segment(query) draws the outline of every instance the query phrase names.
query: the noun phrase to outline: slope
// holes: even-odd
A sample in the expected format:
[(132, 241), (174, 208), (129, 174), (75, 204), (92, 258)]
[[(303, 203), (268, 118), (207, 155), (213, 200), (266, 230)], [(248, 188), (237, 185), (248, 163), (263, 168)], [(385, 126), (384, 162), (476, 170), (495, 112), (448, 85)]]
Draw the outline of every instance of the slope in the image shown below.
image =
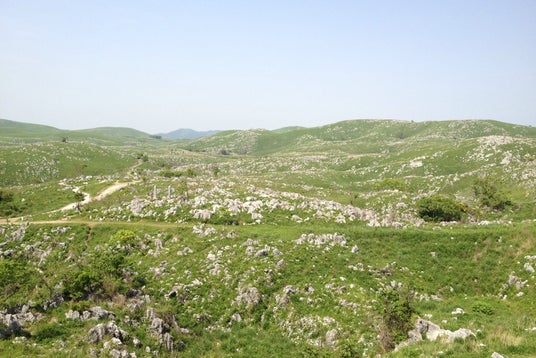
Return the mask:
[(51, 142), (64, 142), (69, 141), (84, 142), (102, 145), (122, 145), (146, 143), (157, 143), (157, 137), (148, 134), (131, 128), (113, 127), (104, 127), (91, 129), (77, 130), (63, 130), (48, 126), (18, 122), (2, 119), (0, 119), (0, 143), (3, 145), (14, 145), (24, 143)]
[(267, 155), (282, 152), (302, 152), (340, 150), (350, 153), (358, 153), (362, 151), (375, 151), (383, 147), (385, 143), (390, 143), (416, 141), (456, 141), (493, 135), (536, 138), (536, 128), (486, 120), (445, 121), (413, 122), (390, 120), (350, 120), (315, 128), (291, 128), (281, 131), (256, 130), (223, 132), (210, 137), (196, 140), (184, 147), (191, 150), (217, 153), (223, 149), (240, 154)]

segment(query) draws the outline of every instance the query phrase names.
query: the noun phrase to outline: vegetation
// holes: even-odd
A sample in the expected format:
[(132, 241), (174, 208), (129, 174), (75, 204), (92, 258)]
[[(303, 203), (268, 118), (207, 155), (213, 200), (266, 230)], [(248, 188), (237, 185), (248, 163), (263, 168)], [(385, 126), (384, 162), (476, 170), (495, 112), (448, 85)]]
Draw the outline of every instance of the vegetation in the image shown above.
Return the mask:
[[(227, 131), (187, 142), (117, 135), (111, 143), (83, 141), (73, 132), (57, 134), (54, 129), (10, 124), (0, 158), (0, 178), (0, 352), (5, 356), (84, 357), (89, 355), (184, 356), (230, 356), (429, 357), (438, 356), (489, 357), (495, 351), (512, 358), (536, 356), (535, 270), (536, 266), (536, 160), (536, 132), (531, 128), (490, 121), (433, 122), (349, 121), (316, 128), (286, 128), (281, 130)], [(419, 317), (439, 325), (444, 332), (465, 328), (474, 334), (467, 338), (430, 340), (424, 332), (422, 341), (402, 346)], [(86, 130), (88, 138), (109, 136), (119, 129)], [(91, 196), (82, 203), (84, 192)]]
[(462, 206), (450, 198), (439, 195), (436, 195), (421, 199), (416, 203), (417, 205), (418, 215), (426, 221), (434, 222), (449, 221), (457, 221), (461, 220), (462, 214)]
[(21, 209), (14, 201), (14, 193), (9, 191), (0, 189), (0, 216), (10, 217), (19, 213)]
[(379, 339), (381, 347), (385, 353), (394, 349), (396, 345), (404, 341), (408, 338), (408, 332), (413, 328), (415, 319), (415, 310), (413, 306), (414, 294), (409, 288), (388, 288), (380, 293), (379, 306), (379, 312), (381, 316), (381, 325), (379, 331)]
[(473, 189), (476, 196), (480, 200), (481, 204), (491, 209), (500, 211), (505, 209), (513, 204), (506, 194), (503, 190), (499, 189), (497, 185), (500, 181), (498, 178), (482, 177), (478, 177), (475, 181), (473, 185)]

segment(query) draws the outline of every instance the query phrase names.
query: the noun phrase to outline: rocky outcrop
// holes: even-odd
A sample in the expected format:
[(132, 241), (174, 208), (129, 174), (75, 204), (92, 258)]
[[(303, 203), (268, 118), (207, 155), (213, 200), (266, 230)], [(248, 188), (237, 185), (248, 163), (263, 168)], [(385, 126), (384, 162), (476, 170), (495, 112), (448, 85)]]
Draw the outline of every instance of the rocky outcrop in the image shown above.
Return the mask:
[(235, 299), (236, 304), (245, 304), (248, 309), (249, 309), (255, 306), (260, 302), (261, 298), (257, 288), (252, 286), (244, 286), (239, 288), (239, 293)]
[(76, 320), (88, 320), (92, 319), (95, 320), (114, 319), (116, 315), (112, 312), (105, 310), (99, 306), (95, 306), (87, 310), (81, 312), (74, 310), (70, 310), (65, 314), (66, 318)]
[(427, 339), (431, 341), (441, 340), (447, 343), (451, 343), (458, 339), (464, 340), (471, 336), (476, 337), (474, 333), (470, 330), (465, 328), (461, 328), (453, 332), (453, 331), (443, 329), (438, 325), (430, 321), (425, 320), (419, 317), (413, 329), (408, 332), (408, 340), (401, 343), (394, 349), (396, 351), (403, 347), (407, 346), (413, 343)]
[(23, 327), (28, 323), (32, 323), (42, 318), (42, 315), (39, 313), (35, 313), (31, 312), (28, 305), (24, 305), (19, 308), (8, 310), (0, 311), (0, 322), (5, 328), (0, 328), (0, 338), (5, 338), (10, 336), (14, 334), (18, 334), (23, 331)]
[[(153, 308), (148, 308), (146, 311), (145, 320), (149, 323), (149, 327), (147, 329), (151, 336), (157, 339), (159, 344), (163, 347), (165, 351), (169, 352), (173, 352), (176, 346), (175, 339), (170, 332), (172, 328), (176, 330), (178, 329), (180, 330), (174, 316), (166, 316), (167, 323), (164, 319), (158, 317), (156, 310)], [(178, 345), (179, 347), (183, 345), (183, 343), (179, 341)], [(187, 331), (183, 329), (182, 332)]]
[(128, 332), (124, 331), (120, 327), (116, 325), (115, 321), (110, 321), (106, 324), (102, 323), (98, 324), (90, 329), (88, 333), (87, 338), (88, 343), (97, 343), (102, 341), (107, 334), (115, 338), (119, 339), (119, 341), (123, 343), (127, 340), (129, 336)]

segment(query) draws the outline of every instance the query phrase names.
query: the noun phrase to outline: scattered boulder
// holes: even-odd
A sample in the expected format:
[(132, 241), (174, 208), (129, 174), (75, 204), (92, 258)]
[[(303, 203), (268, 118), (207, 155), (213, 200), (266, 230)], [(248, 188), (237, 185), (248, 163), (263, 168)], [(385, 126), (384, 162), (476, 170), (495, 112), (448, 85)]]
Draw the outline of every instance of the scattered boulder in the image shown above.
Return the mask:
[(106, 335), (110, 335), (116, 338), (121, 342), (125, 341), (129, 336), (128, 332), (125, 331), (118, 327), (114, 321), (110, 321), (106, 324), (102, 323), (98, 324), (90, 329), (88, 333), (87, 340), (90, 343), (97, 343), (103, 340)]
[(535, 270), (533, 266), (529, 263), (525, 263), (524, 265), (524, 269), (530, 273), (532, 274), (535, 273)]
[(244, 286), (239, 288), (239, 293), (235, 300), (236, 304), (245, 304), (248, 309), (255, 306), (259, 303), (261, 298), (257, 288), (252, 286)]
[(263, 248), (265, 249), (258, 250), (255, 254), (256, 257), (263, 257), (268, 256), (269, 252), (269, 249), (267, 248)]
[(421, 341), (425, 338), (431, 341), (441, 340), (447, 343), (451, 343), (458, 339), (464, 340), (471, 336), (476, 337), (474, 333), (470, 330), (465, 328), (461, 328), (453, 332), (452, 331), (443, 329), (438, 325), (430, 321), (425, 320), (419, 317), (413, 329), (408, 332), (408, 340), (401, 343), (395, 347), (395, 352), (401, 348), (416, 342)]
[(66, 318), (76, 320), (96, 320), (115, 319), (115, 313), (105, 310), (99, 306), (95, 306), (81, 313), (75, 310), (70, 310), (65, 314)]
[(336, 345), (338, 336), (338, 330), (336, 329), (331, 329), (326, 333), (325, 338), (326, 345), (329, 347), (332, 347)]
[(49, 309), (51, 309), (59, 307), (64, 300), (62, 294), (58, 292), (56, 292), (51, 299), (44, 302), (43, 307), (45, 311)]
[(6, 328), (0, 330), (0, 337), (5, 338), (14, 334), (18, 334), (22, 332), (24, 326), (28, 323), (32, 323), (42, 318), (42, 314), (38, 313), (34, 313), (30, 311), (29, 305), (23, 305), (13, 309), (0, 311), (0, 324)]
[[(158, 316), (154, 308), (147, 308), (145, 319), (150, 322), (150, 326), (146, 329), (150, 332), (150, 335), (157, 339), (159, 344), (163, 345), (164, 349), (169, 352), (173, 352), (175, 348), (174, 337), (169, 333), (171, 326)], [(172, 323), (171, 323), (174, 328), (178, 329), (178, 326), (176, 322), (174, 317), (171, 317)]]
[(453, 311), (450, 313), (453, 315), (458, 315), (465, 314), (465, 311), (461, 308), (459, 307), (457, 308)]

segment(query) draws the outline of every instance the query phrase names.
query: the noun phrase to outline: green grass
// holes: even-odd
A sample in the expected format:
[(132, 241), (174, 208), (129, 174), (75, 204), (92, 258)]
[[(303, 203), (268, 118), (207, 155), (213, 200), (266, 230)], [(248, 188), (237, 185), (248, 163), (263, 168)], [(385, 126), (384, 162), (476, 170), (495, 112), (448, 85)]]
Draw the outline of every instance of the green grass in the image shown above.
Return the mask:
[[(0, 310), (30, 304), (30, 311), (42, 314), (42, 319), (24, 326), (23, 338), (0, 340), (0, 351), (13, 356), (87, 356), (92, 348), (103, 349), (103, 343), (87, 344), (87, 331), (99, 321), (71, 321), (64, 316), (71, 309), (83, 310), (98, 305), (115, 313), (117, 325), (142, 342), (142, 348), (125, 341), (126, 350), (144, 356), (146, 347), (168, 356), (152, 334), (146, 312), (149, 307), (170, 324), (169, 331), (177, 342), (175, 356), (282, 356), (371, 357), (380, 354), (395, 357), (445, 356), (489, 357), (494, 350), (512, 358), (536, 356), (534, 275), (525, 266), (536, 266), (535, 179), (535, 132), (531, 128), (490, 121), (437, 122), (349, 121), (317, 128), (289, 128), (278, 131), (228, 131), (194, 141), (149, 141), (129, 130), (119, 130), (123, 138), (113, 147), (68, 140), (66, 144), (52, 139), (54, 129), (34, 127), (24, 133), (40, 144), (28, 145), (11, 140), (0, 149), (1, 188), (13, 193), (29, 226), (11, 223), (0, 226)], [(465, 327), (476, 333), (476, 338), (450, 343), (424, 341), (395, 352), (383, 353), (377, 337), (381, 321), (381, 296), (390, 287), (411, 288), (416, 295), (412, 304), (418, 314), (452, 331)], [(447, 195), (466, 206), (460, 223), (421, 223), (417, 217), (417, 200), (436, 194)], [(502, 211), (484, 208), (472, 190), (475, 179), (483, 175), (496, 177), (514, 205)], [(77, 211), (48, 213), (73, 201), (73, 187), (95, 195), (116, 181), (129, 182), (129, 186)], [(62, 293), (66, 301), (56, 308), (45, 310), (43, 305), (55, 293)], [(100, 129), (83, 133), (87, 136), (111, 136), (119, 129)], [(97, 283), (93, 289), (72, 283), (81, 282), (85, 271)], [(352, 220), (346, 211), (361, 210), (364, 218)], [(210, 210), (211, 218), (195, 218), (198, 210)], [(336, 344), (328, 348), (327, 334), (336, 335)], [(451, 314), (458, 307), (466, 312), (460, 316)], [(233, 204), (243, 207), (238, 213), (232, 212)], [(192, 175), (163, 176), (168, 172)], [(37, 220), (61, 220), (37, 224)]]
[(40, 183), (80, 176), (110, 175), (119, 173), (136, 163), (136, 159), (132, 156), (121, 152), (90, 144), (76, 143), (48, 143), (42, 144), (0, 148), (1, 165), (0, 170), (0, 185), (4, 186), (13, 185), (19, 185)]

